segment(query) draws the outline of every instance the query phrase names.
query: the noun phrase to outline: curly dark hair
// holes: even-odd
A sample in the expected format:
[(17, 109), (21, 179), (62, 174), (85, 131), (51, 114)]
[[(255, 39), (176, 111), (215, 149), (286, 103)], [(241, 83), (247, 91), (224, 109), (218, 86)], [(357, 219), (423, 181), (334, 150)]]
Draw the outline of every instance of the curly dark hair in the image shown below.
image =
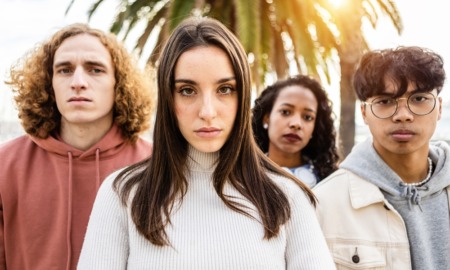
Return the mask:
[(61, 115), (57, 108), (55, 96), (52, 84), (54, 55), (60, 46), (67, 38), (82, 34), (87, 34), (98, 38), (110, 53), (114, 67), (116, 83), (115, 88), (115, 101), (113, 111), (114, 121), (121, 131), (125, 139), (132, 142), (136, 141), (140, 133), (148, 129), (153, 108), (153, 102), (150, 77), (138, 69), (135, 61), (124, 46), (117, 39), (114, 35), (91, 28), (85, 24), (76, 23), (65, 27), (58, 31), (48, 40), (40, 44), (26, 54), (11, 67), (10, 78), (6, 83), (10, 85), (15, 93), (15, 100), (18, 108), (22, 126), (27, 133), (33, 136), (45, 139), (51, 134), (59, 131), (61, 122)]
[(371, 97), (384, 93), (386, 89), (385, 82), (388, 78), (397, 87), (395, 97), (400, 97), (407, 91), (408, 83), (414, 83), (418, 91), (429, 92), (436, 89), (439, 94), (443, 87), (446, 75), (444, 68), (443, 57), (428, 49), (415, 46), (398, 46), (400, 47), (390, 49), (376, 50), (365, 53), (362, 57), (353, 78), (353, 85), (357, 95), (360, 100), (365, 101)]
[(269, 144), (269, 140), (268, 131), (263, 128), (263, 118), (271, 113), (273, 106), (281, 91), (287, 87), (297, 85), (311, 90), (318, 102), (318, 110), (315, 122), (315, 126), (311, 140), (309, 142), (301, 152), (302, 160), (312, 162), (321, 181), (337, 169), (337, 164), (339, 160), (339, 156), (336, 144), (336, 133), (334, 125), (334, 115), (332, 109), (332, 102), (329, 100), (326, 92), (318, 81), (308, 76), (302, 75), (298, 75), (282, 80), (280, 80), (264, 89), (261, 94), (255, 101), (253, 109), (252, 127), (256, 141), (263, 152), (268, 152)]

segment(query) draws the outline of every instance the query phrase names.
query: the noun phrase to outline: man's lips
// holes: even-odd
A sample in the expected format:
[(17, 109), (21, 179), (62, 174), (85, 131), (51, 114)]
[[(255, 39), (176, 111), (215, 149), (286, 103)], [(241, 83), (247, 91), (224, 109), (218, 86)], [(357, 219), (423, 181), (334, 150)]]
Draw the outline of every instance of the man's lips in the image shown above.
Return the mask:
[(390, 133), (392, 137), (396, 140), (401, 141), (407, 141), (411, 139), (415, 134), (415, 132), (408, 130), (396, 130)]
[(87, 98), (83, 97), (73, 97), (69, 99), (68, 102), (90, 102), (91, 100)]

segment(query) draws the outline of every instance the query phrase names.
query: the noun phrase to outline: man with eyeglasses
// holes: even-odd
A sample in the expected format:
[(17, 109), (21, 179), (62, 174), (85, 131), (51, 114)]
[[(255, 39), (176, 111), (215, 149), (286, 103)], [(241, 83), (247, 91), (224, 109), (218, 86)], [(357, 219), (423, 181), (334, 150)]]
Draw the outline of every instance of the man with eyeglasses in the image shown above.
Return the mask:
[(369, 52), (364, 55), (354, 76), (353, 85), (361, 104), (362, 115), (371, 132), (371, 138), (355, 146), (352, 151), (340, 165), (338, 170), (313, 188), (318, 199), (317, 215), (338, 269), (450, 269), (450, 148), (446, 142), (430, 142), (442, 111), (442, 98), (438, 96), (444, 85), (445, 73), (441, 56), (427, 49), (418, 47), (399, 47), (392, 49), (388, 49)]

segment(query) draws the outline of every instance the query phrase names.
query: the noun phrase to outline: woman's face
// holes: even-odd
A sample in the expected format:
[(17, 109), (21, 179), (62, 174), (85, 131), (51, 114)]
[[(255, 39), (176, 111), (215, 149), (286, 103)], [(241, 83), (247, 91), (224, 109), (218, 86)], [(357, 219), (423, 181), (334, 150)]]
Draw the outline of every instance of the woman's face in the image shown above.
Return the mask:
[(307, 145), (313, 134), (318, 107), (318, 103), (312, 91), (299, 85), (293, 85), (281, 89), (270, 113), (264, 117), (264, 123), (268, 125), (269, 147), (269, 157), (274, 155), (281, 156), (294, 155), (298, 157), (302, 149)]
[(233, 128), (238, 106), (238, 95), (236, 87), (236, 80), (232, 65), (226, 53), (220, 48), (213, 46), (200, 46), (189, 50), (183, 53), (179, 58), (175, 67), (174, 105), (179, 128), (184, 137), (192, 147), (202, 152), (215, 152), (221, 149), (227, 140)]

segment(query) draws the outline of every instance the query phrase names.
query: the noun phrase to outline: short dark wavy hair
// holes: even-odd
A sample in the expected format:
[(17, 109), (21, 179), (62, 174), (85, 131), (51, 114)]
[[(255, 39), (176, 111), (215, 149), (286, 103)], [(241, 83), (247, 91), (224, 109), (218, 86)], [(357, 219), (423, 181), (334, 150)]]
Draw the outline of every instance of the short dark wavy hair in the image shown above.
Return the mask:
[(140, 133), (148, 129), (150, 124), (150, 118), (153, 108), (153, 102), (150, 77), (139, 70), (135, 60), (123, 45), (114, 35), (91, 28), (85, 24), (76, 23), (65, 27), (58, 31), (48, 40), (42, 43), (18, 60), (16, 64), (11, 67), (10, 78), (6, 83), (10, 85), (15, 93), (15, 100), (17, 105), (22, 126), (27, 133), (33, 136), (45, 139), (51, 134), (60, 130), (61, 115), (57, 108), (55, 96), (52, 84), (54, 55), (58, 48), (67, 38), (82, 34), (87, 34), (98, 38), (110, 53), (114, 67), (116, 83), (115, 88), (115, 103), (113, 109), (113, 118), (115, 123), (121, 131), (125, 139), (132, 142), (136, 141)]
[(385, 81), (389, 80), (396, 85), (396, 90), (395, 97), (401, 96), (407, 91), (408, 83), (414, 83), (419, 91), (428, 92), (436, 89), (439, 94), (442, 89), (446, 78), (443, 59), (440, 55), (426, 48), (414, 46), (401, 46), (396, 48), (370, 51), (364, 54), (361, 59), (353, 78), (353, 84), (356, 94), (360, 100), (364, 101), (371, 97), (384, 93), (386, 89)]
[(332, 109), (332, 103), (328, 98), (327, 93), (318, 81), (308, 76), (302, 75), (299, 75), (282, 80), (280, 80), (264, 89), (259, 97), (255, 100), (255, 104), (253, 110), (252, 126), (255, 138), (259, 146), (263, 152), (267, 152), (269, 145), (269, 138), (267, 130), (263, 128), (263, 117), (271, 113), (273, 106), (281, 91), (287, 87), (297, 85), (311, 90), (318, 102), (318, 110), (315, 122), (315, 126), (311, 140), (309, 142), (301, 152), (303, 160), (310, 160), (313, 164), (317, 171), (320, 179), (323, 179), (329, 175), (337, 169), (337, 163), (339, 160), (339, 156), (336, 144), (336, 133), (334, 125), (334, 115)]

